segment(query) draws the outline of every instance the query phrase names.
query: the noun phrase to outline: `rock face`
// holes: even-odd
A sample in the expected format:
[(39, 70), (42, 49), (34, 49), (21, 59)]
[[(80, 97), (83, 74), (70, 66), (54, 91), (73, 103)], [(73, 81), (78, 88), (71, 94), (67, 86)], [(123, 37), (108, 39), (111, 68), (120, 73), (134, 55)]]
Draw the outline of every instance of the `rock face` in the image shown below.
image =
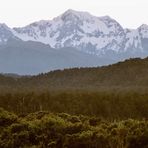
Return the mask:
[(98, 17), (92, 15), (87, 12), (82, 12), (71, 10), (67, 10), (66, 12), (52, 20), (44, 20), (37, 22), (31, 24), (21, 28), (10, 28), (4, 24), (0, 24), (0, 72), (4, 72), (24, 74), (34, 74), (51, 70), (59, 69), (63, 68), (97, 66), (109, 64), (128, 58), (133, 57), (141, 57), (148, 56), (148, 25), (143, 24), (138, 28), (134, 30), (130, 29), (125, 29), (116, 21), (108, 16)]

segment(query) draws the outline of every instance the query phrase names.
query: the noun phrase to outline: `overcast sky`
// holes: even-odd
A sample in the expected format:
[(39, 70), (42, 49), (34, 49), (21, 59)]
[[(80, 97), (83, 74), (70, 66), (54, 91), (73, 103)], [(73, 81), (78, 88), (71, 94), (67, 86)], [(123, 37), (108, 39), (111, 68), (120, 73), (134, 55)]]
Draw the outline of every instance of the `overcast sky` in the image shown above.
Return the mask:
[(35, 21), (41, 20), (44, 19), (49, 20), (59, 15), (64, 12), (68, 9), (72, 9), (80, 11), (87, 11), (92, 14), (96, 16), (101, 16), (108, 15), (117, 20), (123, 27), (128, 28), (136, 28), (140, 26), (142, 24), (148, 24), (148, 0), (0, 0), (0, 23), (5, 23), (9, 26), (11, 27), (24, 26)]

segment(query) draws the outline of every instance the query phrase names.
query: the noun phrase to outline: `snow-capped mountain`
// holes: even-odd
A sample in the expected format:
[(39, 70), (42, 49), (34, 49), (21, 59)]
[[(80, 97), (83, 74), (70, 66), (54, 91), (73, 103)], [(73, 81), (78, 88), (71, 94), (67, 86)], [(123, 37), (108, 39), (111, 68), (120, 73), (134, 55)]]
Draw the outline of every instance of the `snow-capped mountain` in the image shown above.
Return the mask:
[(82, 12), (71, 10), (69, 10), (57, 17), (52, 20), (44, 20), (37, 22), (31, 24), (21, 28), (10, 28), (4, 24), (0, 24), (0, 72), (14, 73), (25, 74), (35, 74), (51, 70), (67, 68), (78, 67), (91, 67), (105, 65), (117, 62), (128, 58), (137, 57), (141, 57), (148, 56), (148, 25), (144, 24), (136, 29), (126, 29), (121, 26), (117, 21), (108, 16), (98, 17), (92, 15), (87, 12)]
[(109, 52), (121, 53), (130, 51), (131, 52), (140, 52), (144, 51), (145, 45), (143, 47), (143, 40), (148, 38), (148, 25), (143, 25), (138, 28), (134, 30), (130, 29), (125, 29), (116, 21), (108, 16), (101, 17), (97, 17), (92, 15), (87, 12), (82, 12), (71, 10), (67, 10), (66, 12), (52, 20), (44, 20), (37, 22), (31, 24), (21, 28), (16, 28), (10, 29), (4, 24), (0, 24), (0, 44), (5, 43), (9, 38), (16, 37), (24, 41), (35, 41), (50, 45), (52, 48), (56, 48), (72, 47), (90, 54), (100, 55), (104, 55)]
[(14, 34), (19, 38), (20, 38), (25, 41), (31, 40), (32, 41), (38, 41), (49, 45), (54, 48), (73, 47), (74, 47), (80, 50), (84, 50), (86, 52), (97, 54), (105, 52), (103, 51), (109, 49), (111, 49), (117, 51), (119, 50), (125, 36), (124, 30), (119, 23), (107, 16), (103, 17), (96, 17), (86, 12), (80, 12), (72, 10), (68, 10), (63, 14), (58, 17), (57, 17), (50, 21), (40, 21), (29, 25), (23, 28), (14, 28)]
[(108, 16), (101, 17), (97, 17), (92, 15), (87, 12), (82, 12), (71, 10), (69, 10), (57, 17), (52, 20), (44, 20), (37, 22), (31, 24), (22, 28), (13, 28), (13, 34), (24, 41), (36, 41), (44, 43), (49, 45), (54, 48), (73, 47), (88, 53), (100, 55), (104, 54), (109, 51), (112, 51), (117, 53), (121, 53), (130, 50), (136, 51), (139, 50), (143, 51), (142, 44), (142, 38), (148, 38), (148, 25), (141, 25), (138, 29), (134, 30), (129, 29), (125, 29), (116, 21)]

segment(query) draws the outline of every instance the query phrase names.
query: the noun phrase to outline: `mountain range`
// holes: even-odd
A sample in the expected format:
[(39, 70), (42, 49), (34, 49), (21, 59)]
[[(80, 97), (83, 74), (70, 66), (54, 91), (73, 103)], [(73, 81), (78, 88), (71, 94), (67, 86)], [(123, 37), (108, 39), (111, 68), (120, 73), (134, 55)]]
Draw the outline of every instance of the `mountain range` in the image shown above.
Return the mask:
[(8, 73), (29, 74), (35, 74), (49, 71), (59, 69), (69, 68), (76, 67), (89, 67), (100, 66), (114, 63), (128, 58), (139, 57), (143, 57), (148, 56), (148, 25), (144, 24), (136, 29), (130, 29), (124, 28), (115, 20), (108, 16), (98, 17), (94, 16), (87, 12), (81, 12), (69, 9), (65, 12), (52, 20), (41, 20), (41, 21), (32, 23), (24, 27), (16, 28), (10, 28), (5, 24), (0, 24), (0, 72)]

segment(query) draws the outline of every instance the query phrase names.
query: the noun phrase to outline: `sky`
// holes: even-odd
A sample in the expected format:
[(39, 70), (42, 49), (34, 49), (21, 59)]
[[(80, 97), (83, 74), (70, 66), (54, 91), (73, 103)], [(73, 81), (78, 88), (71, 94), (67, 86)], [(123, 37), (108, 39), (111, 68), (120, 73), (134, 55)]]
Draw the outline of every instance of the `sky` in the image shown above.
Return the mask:
[(148, 24), (148, 0), (0, 0), (0, 23), (5, 23), (10, 27), (21, 27), (29, 24), (36, 21), (43, 20), (50, 20), (59, 15), (65, 12), (66, 10), (71, 9), (79, 11), (86, 11), (96, 16), (103, 16), (108, 15), (116, 20), (125, 28), (133, 28), (133, 29), (138, 27), (142, 24)]

